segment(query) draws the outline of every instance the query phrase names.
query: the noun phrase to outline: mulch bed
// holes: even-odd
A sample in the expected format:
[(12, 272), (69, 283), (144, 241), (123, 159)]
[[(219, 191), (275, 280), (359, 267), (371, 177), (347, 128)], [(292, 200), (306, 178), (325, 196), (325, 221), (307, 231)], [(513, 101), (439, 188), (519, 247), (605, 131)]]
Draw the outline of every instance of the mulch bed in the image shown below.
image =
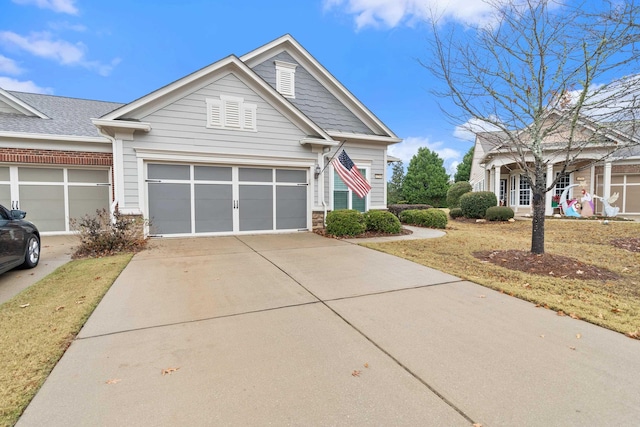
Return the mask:
[(615, 247), (633, 252), (640, 252), (640, 238), (619, 238), (611, 240), (611, 244)]
[(621, 277), (615, 273), (568, 257), (546, 253), (539, 255), (527, 251), (515, 250), (505, 250), (503, 251), (487, 251), (477, 252), (472, 255), (476, 258), (508, 269), (515, 270), (537, 275), (542, 275), (562, 278), (590, 280), (614, 280)]

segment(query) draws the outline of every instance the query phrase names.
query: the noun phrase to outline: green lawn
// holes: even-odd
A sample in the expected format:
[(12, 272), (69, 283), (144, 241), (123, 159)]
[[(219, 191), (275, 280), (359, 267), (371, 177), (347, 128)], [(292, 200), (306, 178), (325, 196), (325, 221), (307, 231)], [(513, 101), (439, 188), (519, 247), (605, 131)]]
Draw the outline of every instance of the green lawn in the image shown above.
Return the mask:
[(132, 258), (132, 253), (109, 257), (71, 261), (15, 297), (0, 306), (0, 367), (0, 426), (11, 426), (15, 423), (109, 288)]

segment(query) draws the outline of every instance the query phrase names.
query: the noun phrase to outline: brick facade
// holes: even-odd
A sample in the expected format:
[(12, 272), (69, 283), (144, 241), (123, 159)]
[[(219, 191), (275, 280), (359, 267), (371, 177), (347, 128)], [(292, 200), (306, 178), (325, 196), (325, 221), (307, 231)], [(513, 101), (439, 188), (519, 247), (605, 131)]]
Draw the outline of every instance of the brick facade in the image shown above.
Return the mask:
[(313, 212), (312, 213), (312, 230), (320, 229), (324, 229), (324, 212), (320, 211), (315, 211)]
[(103, 153), (76, 151), (44, 150), (40, 149), (9, 148), (0, 148), (0, 162), (9, 163), (36, 164), (61, 165), (96, 166), (112, 166), (113, 162), (113, 157), (111, 153)]

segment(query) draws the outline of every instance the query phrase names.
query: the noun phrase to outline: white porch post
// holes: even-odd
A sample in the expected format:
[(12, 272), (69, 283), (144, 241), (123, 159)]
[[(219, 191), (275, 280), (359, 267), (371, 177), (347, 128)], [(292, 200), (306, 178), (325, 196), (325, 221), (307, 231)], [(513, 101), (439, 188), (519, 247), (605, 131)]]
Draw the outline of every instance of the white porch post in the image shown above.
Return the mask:
[(605, 199), (609, 198), (611, 194), (611, 174), (612, 166), (611, 162), (607, 162), (604, 164), (603, 185), (603, 193), (602, 197)]
[(500, 178), (499, 180), (500, 175), (499, 174), (500, 168), (496, 166), (493, 166), (491, 170), (491, 181), (492, 187), (491, 187), (495, 195), (499, 205), (500, 199)]
[[(545, 216), (549, 216), (553, 215), (552, 198), (555, 192), (552, 190), (545, 193)], [(547, 164), (546, 177), (546, 184), (547, 188), (550, 186), (554, 179), (553, 172), (554, 165), (551, 163)]]

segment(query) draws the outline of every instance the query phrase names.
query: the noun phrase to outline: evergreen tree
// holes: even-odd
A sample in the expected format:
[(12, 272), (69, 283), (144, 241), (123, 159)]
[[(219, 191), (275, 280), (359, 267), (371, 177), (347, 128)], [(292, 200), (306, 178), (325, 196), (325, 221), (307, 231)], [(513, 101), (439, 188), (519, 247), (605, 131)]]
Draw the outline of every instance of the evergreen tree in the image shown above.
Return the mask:
[(404, 179), (404, 167), (402, 161), (398, 161), (393, 164), (392, 169), (392, 173), (391, 180), (387, 184), (387, 200), (388, 204), (396, 204), (402, 200), (402, 190)]
[(472, 146), (466, 154), (464, 155), (462, 163), (458, 164), (454, 178), (454, 182), (469, 181), (470, 177), (472, 160), (473, 160), (474, 150), (475, 146)]
[(403, 198), (409, 203), (429, 204), (435, 207), (441, 207), (445, 205), (446, 201), (446, 197), (449, 185), (449, 177), (443, 165), (443, 160), (434, 152), (425, 147), (421, 147), (416, 155), (411, 159), (403, 185), (402, 190)]

